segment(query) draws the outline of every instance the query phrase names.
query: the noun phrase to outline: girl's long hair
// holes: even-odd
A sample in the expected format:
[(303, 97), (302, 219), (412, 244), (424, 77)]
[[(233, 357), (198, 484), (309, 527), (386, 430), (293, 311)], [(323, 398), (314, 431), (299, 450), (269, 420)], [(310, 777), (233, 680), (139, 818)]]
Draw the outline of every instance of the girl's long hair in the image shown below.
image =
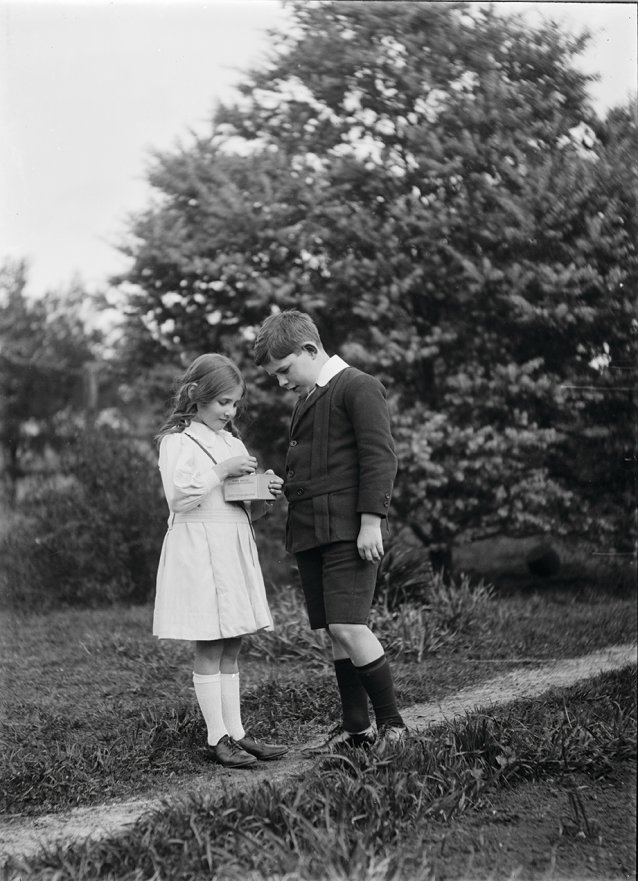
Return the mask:
[[(170, 414), (155, 437), (158, 445), (166, 434), (182, 432), (189, 426), (196, 415), (198, 405), (205, 405), (229, 392), (237, 386), (241, 386), (243, 396), (246, 390), (245, 380), (236, 365), (224, 355), (212, 353), (202, 355), (194, 360), (177, 382)], [(237, 429), (231, 421), (226, 428), (235, 436), (239, 436)]]

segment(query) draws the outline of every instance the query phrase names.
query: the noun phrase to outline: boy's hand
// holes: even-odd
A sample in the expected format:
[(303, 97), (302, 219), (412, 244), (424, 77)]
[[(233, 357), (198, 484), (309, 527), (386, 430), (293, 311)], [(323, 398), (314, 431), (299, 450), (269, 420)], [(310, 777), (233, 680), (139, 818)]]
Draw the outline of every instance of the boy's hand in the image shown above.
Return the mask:
[(274, 474), (273, 469), (267, 469), (264, 473), (270, 476), (270, 479), (268, 484), (268, 488), (271, 494), (277, 499), (282, 493), (284, 479)]
[(379, 516), (370, 514), (361, 514), (361, 527), (357, 539), (357, 547), (360, 557), (364, 560), (375, 563), (380, 561), (384, 552), (381, 530), (381, 519)]

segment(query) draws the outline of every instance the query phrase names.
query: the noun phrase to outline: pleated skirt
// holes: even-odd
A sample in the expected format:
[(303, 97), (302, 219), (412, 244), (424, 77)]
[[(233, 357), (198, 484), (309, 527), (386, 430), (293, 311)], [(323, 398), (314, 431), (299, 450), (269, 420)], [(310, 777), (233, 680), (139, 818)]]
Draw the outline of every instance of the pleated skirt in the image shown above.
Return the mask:
[(244, 512), (236, 506), (227, 506), (221, 511), (173, 514), (164, 540), (158, 567), (153, 626), (153, 634), (160, 638), (203, 641), (230, 638), (272, 629), (273, 625), (251, 525)]

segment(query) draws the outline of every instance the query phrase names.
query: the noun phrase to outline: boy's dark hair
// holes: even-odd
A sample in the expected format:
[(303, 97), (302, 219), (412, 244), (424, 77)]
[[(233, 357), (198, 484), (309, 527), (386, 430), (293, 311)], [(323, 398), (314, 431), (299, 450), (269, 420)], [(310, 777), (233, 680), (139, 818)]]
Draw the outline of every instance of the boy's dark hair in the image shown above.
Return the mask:
[(258, 333), (254, 343), (253, 350), (255, 363), (260, 366), (271, 360), (280, 360), (295, 352), (301, 351), (303, 344), (309, 342), (314, 342), (318, 347), (323, 348), (318, 330), (314, 322), (309, 315), (296, 310), (287, 310), (270, 316), (265, 320)]

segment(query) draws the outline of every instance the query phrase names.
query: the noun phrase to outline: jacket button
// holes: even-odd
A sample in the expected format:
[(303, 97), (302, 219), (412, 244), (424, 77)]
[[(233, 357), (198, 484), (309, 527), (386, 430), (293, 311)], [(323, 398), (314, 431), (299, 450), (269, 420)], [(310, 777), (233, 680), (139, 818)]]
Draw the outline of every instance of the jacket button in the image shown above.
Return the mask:
[(299, 496), (303, 495), (304, 493), (304, 489), (302, 488), (300, 488), (296, 490), (296, 494)]
[(297, 446), (298, 442), (295, 440), (291, 440), (289, 446), (291, 447), (293, 447)]
[(286, 473), (287, 475), (287, 477), (293, 477), (295, 473), (294, 469), (288, 469)]
[(385, 507), (389, 507), (389, 502), (387, 501), (385, 501), (384, 504)]

